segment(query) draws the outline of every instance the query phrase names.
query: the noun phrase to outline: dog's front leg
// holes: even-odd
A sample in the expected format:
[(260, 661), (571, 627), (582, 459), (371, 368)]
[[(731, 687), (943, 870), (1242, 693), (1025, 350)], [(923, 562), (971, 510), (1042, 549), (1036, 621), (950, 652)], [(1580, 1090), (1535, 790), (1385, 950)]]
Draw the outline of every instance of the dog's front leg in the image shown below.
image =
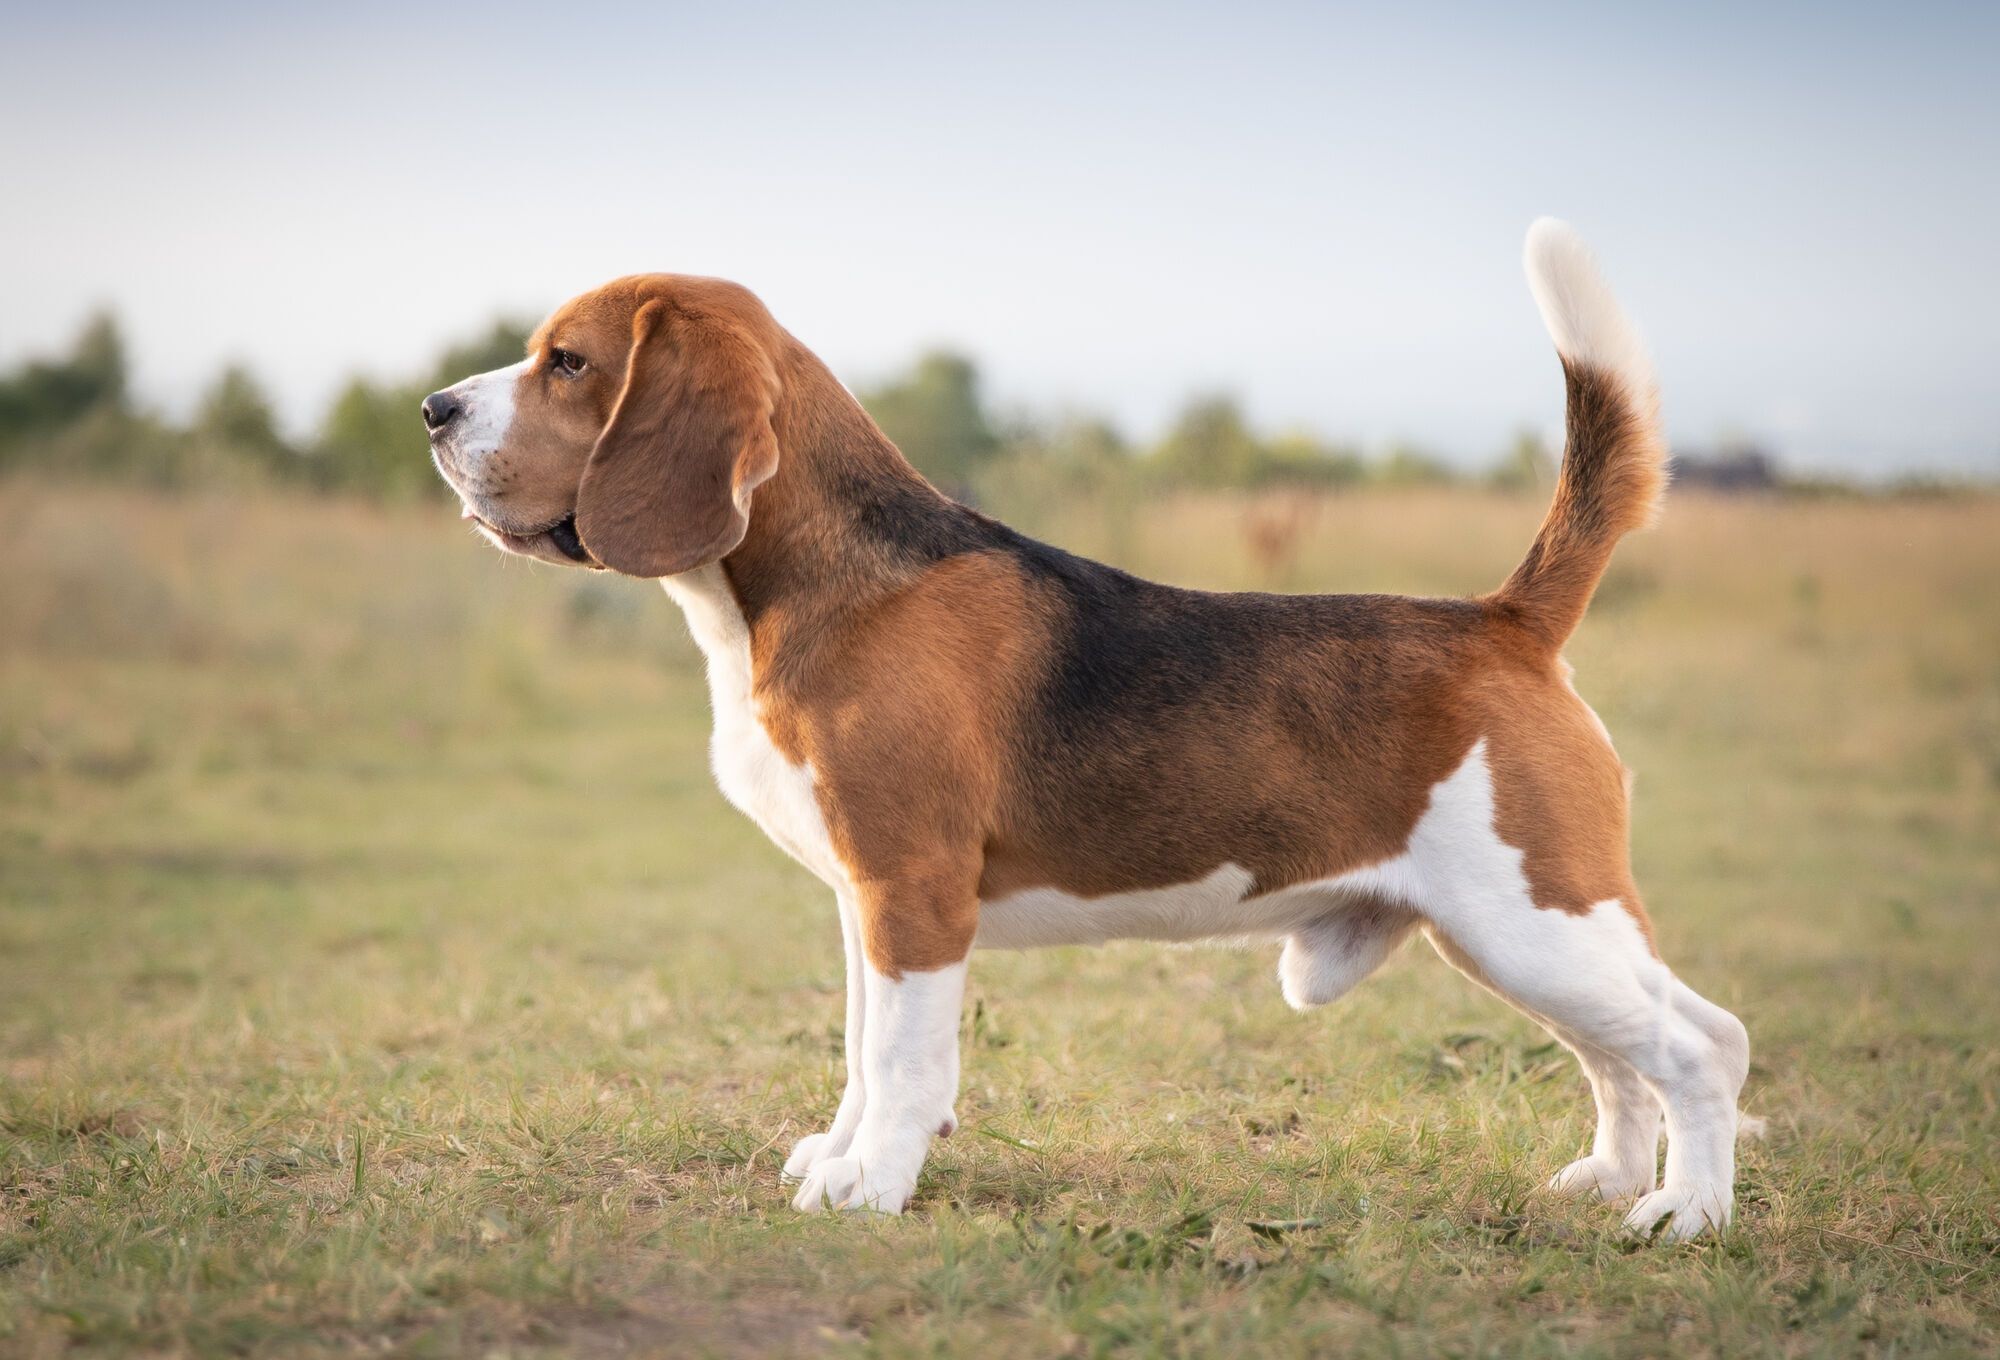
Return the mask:
[(868, 944), (862, 963), (865, 1010), (860, 1029), (862, 1099), (859, 1122), (845, 1154), (825, 1156), (811, 1165), (793, 1202), (798, 1210), (863, 1209), (899, 1214), (910, 1198), (933, 1137), (948, 1135), (955, 1127), (953, 1108), (959, 1076), (958, 1030), (972, 930), (965, 928), (962, 950), (955, 939), (948, 948), (960, 961), (930, 968), (896, 967), (894, 946), (882, 947), (883, 937), (893, 928), (878, 915), (860, 924)]
[(801, 1180), (821, 1161), (846, 1154), (861, 1123), (866, 1091), (862, 1047), (866, 1018), (866, 964), (862, 949), (858, 904), (850, 894), (843, 893), (837, 898), (845, 958), (846, 1001), (843, 1043), (846, 1083), (833, 1123), (826, 1132), (808, 1135), (795, 1145), (783, 1168), (786, 1179)]

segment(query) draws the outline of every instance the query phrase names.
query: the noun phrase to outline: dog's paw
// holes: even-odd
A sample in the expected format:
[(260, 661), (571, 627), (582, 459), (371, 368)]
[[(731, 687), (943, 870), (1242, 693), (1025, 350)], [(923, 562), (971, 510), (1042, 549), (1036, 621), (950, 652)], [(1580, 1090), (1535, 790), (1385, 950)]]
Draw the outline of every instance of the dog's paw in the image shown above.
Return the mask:
[(1652, 1168), (1638, 1169), (1620, 1167), (1612, 1159), (1593, 1155), (1574, 1161), (1557, 1173), (1547, 1184), (1547, 1190), (1560, 1195), (1575, 1196), (1592, 1196), (1607, 1201), (1623, 1199), (1652, 1192), (1655, 1184)]
[(1711, 1228), (1720, 1230), (1731, 1220), (1729, 1194), (1695, 1186), (1669, 1186), (1643, 1196), (1624, 1217), (1625, 1229), (1636, 1236), (1666, 1242), (1678, 1242), (1690, 1239)]
[(865, 1171), (859, 1159), (849, 1156), (823, 1158), (810, 1168), (793, 1200), (793, 1207), (802, 1212), (853, 1210), (877, 1212), (894, 1215), (902, 1212), (914, 1188), (914, 1182), (872, 1175)]
[(816, 1165), (845, 1150), (844, 1142), (837, 1149), (834, 1134), (830, 1131), (806, 1136), (795, 1145), (785, 1163), (782, 1175), (789, 1181), (802, 1181)]

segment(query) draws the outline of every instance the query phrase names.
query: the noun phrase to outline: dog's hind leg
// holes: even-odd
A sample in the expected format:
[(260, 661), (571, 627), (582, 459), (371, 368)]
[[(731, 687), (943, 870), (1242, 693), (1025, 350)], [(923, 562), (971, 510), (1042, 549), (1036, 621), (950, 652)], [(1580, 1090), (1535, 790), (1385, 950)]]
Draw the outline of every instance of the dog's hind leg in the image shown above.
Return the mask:
[[(1542, 1022), (1577, 1051), (1613, 1106), (1606, 1112), (1607, 1164), (1591, 1163), (1588, 1174), (1609, 1173), (1613, 1186), (1638, 1188), (1650, 1124), (1637, 1090), (1642, 1083), (1664, 1110), (1668, 1142), (1662, 1186), (1639, 1199), (1625, 1219), (1631, 1230), (1648, 1233), (1664, 1220), (1663, 1235), (1673, 1241), (1728, 1224), (1732, 1211), (1737, 1098), (1748, 1070), (1748, 1038), (1741, 1023), (1682, 984), (1653, 950), (1627, 877), (1617, 894), (1567, 910), (1538, 904), (1524, 868), (1524, 852), (1503, 840), (1496, 827), (1493, 777), (1482, 741), (1453, 775), (1433, 788), (1431, 805), (1411, 838), (1404, 895), (1420, 906), (1432, 939), (1453, 963)], [(1561, 824), (1564, 804), (1550, 802), (1548, 815)]]
[(1553, 1023), (1549, 1018), (1522, 1005), (1518, 998), (1498, 989), (1448, 937), (1432, 927), (1425, 933), (1444, 961), (1545, 1028), (1577, 1058), (1589, 1083), (1598, 1117), (1590, 1154), (1570, 1163), (1552, 1177), (1547, 1186), (1560, 1194), (1593, 1195), (1606, 1201), (1631, 1198), (1654, 1190), (1657, 1180), (1661, 1106), (1636, 1069), (1624, 1059), (1581, 1038), (1575, 1030)]
[(1327, 913), (1288, 937), (1280, 960), (1279, 973), (1282, 992), (1289, 1005), (1301, 1010), (1329, 1003), (1352, 989), (1377, 969), (1406, 938), (1418, 919), (1412, 911), (1386, 899), (1362, 894), (1341, 894)]
[(1589, 1081), (1598, 1119), (1590, 1153), (1559, 1170), (1547, 1185), (1560, 1194), (1594, 1195), (1603, 1200), (1620, 1200), (1650, 1193), (1656, 1186), (1662, 1107), (1637, 1070), (1622, 1058), (1544, 1020), (1544, 1024), (1576, 1055)]
[(1608, 1144), (1562, 1175), (1563, 1188), (1588, 1180), (1621, 1193), (1651, 1186), (1652, 1116), (1640, 1094), (1649, 1092), (1664, 1109), (1668, 1140), (1664, 1184), (1639, 1200), (1627, 1216), (1627, 1226), (1644, 1233), (1666, 1219), (1665, 1236), (1674, 1241), (1729, 1222), (1732, 1207), (1737, 1098), (1748, 1067), (1748, 1037), (1735, 1017), (1697, 996), (1648, 950), (1632, 917), (1615, 901), (1600, 903), (1585, 917), (1522, 903), (1506, 912), (1459, 918), (1433, 938), (1447, 957), (1547, 1025), (1579, 1052), (1600, 1101), (1600, 1141)]

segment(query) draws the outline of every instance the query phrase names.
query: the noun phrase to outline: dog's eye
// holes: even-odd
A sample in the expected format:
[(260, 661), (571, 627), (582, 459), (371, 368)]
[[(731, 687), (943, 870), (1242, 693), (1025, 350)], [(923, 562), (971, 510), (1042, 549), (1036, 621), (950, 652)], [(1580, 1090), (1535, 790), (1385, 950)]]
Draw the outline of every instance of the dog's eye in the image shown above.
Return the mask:
[(586, 362), (582, 356), (564, 349), (556, 348), (551, 350), (551, 364), (555, 371), (569, 377), (577, 376), (586, 368)]

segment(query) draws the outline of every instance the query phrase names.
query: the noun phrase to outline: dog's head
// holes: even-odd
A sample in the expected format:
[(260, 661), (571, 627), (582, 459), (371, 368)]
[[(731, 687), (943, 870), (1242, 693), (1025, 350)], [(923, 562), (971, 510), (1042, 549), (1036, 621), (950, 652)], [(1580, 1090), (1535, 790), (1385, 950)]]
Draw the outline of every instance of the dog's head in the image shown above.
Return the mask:
[(642, 578), (674, 575), (717, 560), (735, 548), (747, 532), (752, 491), (777, 470), (778, 442), (771, 422), (779, 396), (777, 357), (782, 333), (750, 292), (722, 281), (671, 275), (641, 275), (618, 280), (562, 305), (533, 335), (523, 362), (469, 378), (427, 397), (421, 405), (435, 464), (484, 535), (505, 550), (555, 563), (602, 567)]

